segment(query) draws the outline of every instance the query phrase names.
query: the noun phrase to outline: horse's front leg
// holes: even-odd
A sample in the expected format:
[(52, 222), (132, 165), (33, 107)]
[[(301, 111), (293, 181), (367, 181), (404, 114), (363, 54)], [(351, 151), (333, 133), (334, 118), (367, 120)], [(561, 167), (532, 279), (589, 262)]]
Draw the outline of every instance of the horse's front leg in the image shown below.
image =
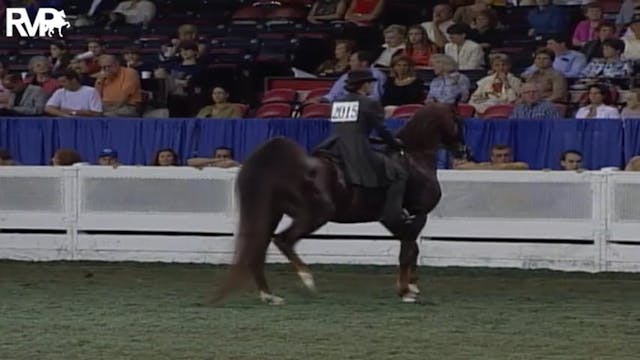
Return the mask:
[(419, 251), (417, 243), (415, 240), (405, 240), (401, 242), (399, 261), (400, 264), (397, 283), (398, 287), (398, 294), (401, 298), (403, 302), (412, 303), (416, 301), (417, 293), (412, 291), (410, 282), (413, 264), (417, 262), (417, 258)]

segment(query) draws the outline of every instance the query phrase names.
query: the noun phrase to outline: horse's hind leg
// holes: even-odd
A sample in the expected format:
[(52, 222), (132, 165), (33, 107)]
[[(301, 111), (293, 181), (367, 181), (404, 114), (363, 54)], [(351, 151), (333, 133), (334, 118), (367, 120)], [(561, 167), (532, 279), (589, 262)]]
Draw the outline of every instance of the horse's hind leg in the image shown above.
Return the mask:
[[(261, 249), (254, 256), (249, 266), (251, 272), (259, 290), (259, 297), (264, 302), (273, 305), (281, 305), (285, 302), (283, 298), (273, 295), (268, 285), (264, 271), (268, 247), (271, 241), (271, 237), (268, 237), (262, 245)], [(271, 226), (271, 233), (275, 230), (282, 217), (282, 215), (273, 218)]]

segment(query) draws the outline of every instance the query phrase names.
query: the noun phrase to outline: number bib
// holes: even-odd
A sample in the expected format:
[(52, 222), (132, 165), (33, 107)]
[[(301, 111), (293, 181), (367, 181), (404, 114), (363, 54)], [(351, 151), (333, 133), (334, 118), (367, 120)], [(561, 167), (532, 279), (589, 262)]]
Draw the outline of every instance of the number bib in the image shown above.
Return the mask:
[(334, 102), (332, 105), (331, 122), (355, 122), (358, 120), (359, 106), (359, 101), (346, 101), (344, 102)]

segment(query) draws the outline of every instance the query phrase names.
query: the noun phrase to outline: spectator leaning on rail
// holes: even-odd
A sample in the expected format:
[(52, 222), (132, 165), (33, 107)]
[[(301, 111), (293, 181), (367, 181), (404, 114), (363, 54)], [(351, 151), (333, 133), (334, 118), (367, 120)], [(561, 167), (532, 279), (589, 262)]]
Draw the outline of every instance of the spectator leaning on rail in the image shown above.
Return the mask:
[(0, 149), (0, 166), (10, 166), (17, 165), (17, 164), (13, 159), (11, 155), (8, 150), (1, 148)]
[(191, 158), (187, 160), (187, 165), (190, 166), (202, 169), (202, 168), (207, 167), (231, 168), (240, 166), (240, 163), (233, 159), (233, 150), (228, 147), (221, 146), (215, 149), (213, 156), (213, 158)]
[(520, 102), (516, 104), (511, 114), (510, 118), (515, 119), (555, 119), (560, 118), (560, 114), (554, 105), (550, 101), (541, 98), (540, 84), (536, 83), (526, 83), (522, 85), (520, 92)]
[(465, 160), (454, 160), (452, 165), (453, 169), (460, 170), (526, 170), (529, 168), (527, 163), (521, 162), (513, 162), (511, 149), (508, 145), (498, 144), (492, 147), (490, 151), (490, 162), (486, 162), (478, 163)]
[(560, 159), (560, 166), (562, 170), (569, 171), (583, 171), (582, 165), (582, 161), (583, 157), (582, 153), (576, 150), (567, 150), (562, 153)]
[(65, 117), (73, 116), (94, 117), (101, 116), (103, 111), (100, 96), (95, 88), (83, 85), (80, 82), (78, 74), (72, 70), (67, 70), (56, 75), (58, 83), (63, 87), (55, 91), (47, 102), (45, 108), (45, 113), (49, 115)]
[[(386, 75), (379, 70), (371, 67), (372, 56), (369, 52), (359, 51), (350, 56), (350, 70), (370, 70), (373, 75), (377, 80), (372, 88), (369, 98), (379, 101), (383, 93), (384, 86), (386, 79)], [(346, 92), (344, 88), (348, 73), (346, 73), (336, 80), (328, 94), (323, 97), (323, 101), (332, 102), (345, 96)]]
[(120, 165), (118, 162), (118, 152), (110, 148), (104, 148), (98, 156), (97, 163), (101, 166), (111, 166), (116, 167)]
[(0, 116), (34, 116), (42, 114), (47, 100), (47, 96), (41, 87), (34, 85), (24, 83), (20, 74), (7, 74), (3, 79), (3, 85), (9, 92), (8, 98), (6, 103), (0, 105)]

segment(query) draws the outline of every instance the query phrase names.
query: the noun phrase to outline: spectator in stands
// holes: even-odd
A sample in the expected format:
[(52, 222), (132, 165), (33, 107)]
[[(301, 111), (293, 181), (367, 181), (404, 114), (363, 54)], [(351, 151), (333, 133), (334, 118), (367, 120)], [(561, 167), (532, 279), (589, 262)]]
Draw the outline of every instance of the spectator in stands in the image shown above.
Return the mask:
[(8, 100), (9, 95), (9, 91), (4, 86), (1, 81), (5, 76), (8, 72), (8, 62), (3, 59), (0, 59), (0, 105), (2, 104), (6, 104)]
[(627, 171), (640, 171), (640, 156), (635, 156), (631, 158), (627, 164), (624, 170)]
[(351, 40), (336, 40), (334, 51), (334, 58), (327, 60), (320, 65), (316, 71), (319, 76), (335, 77), (340, 76), (349, 70), (349, 60), (355, 47), (355, 43)]
[(114, 55), (102, 55), (99, 60), (102, 70), (99, 77), (96, 82), (96, 88), (100, 95), (102, 101), (105, 116), (122, 117), (139, 117), (138, 108), (142, 102), (139, 73), (136, 70), (123, 67)]
[(154, 158), (152, 162), (152, 166), (179, 166), (179, 158), (177, 154), (173, 149), (169, 148), (159, 149), (154, 155)]
[(605, 39), (602, 43), (602, 48), (603, 58), (594, 58), (585, 68), (582, 72), (582, 77), (591, 79), (604, 78), (625, 78), (630, 76), (633, 70), (630, 61), (621, 59), (621, 54), (624, 52), (625, 44), (622, 40), (609, 38), (611, 39)]
[(205, 167), (213, 167), (228, 168), (237, 167), (241, 164), (233, 159), (233, 150), (228, 147), (220, 146), (222, 147), (217, 147), (214, 151), (213, 158), (191, 158), (187, 160), (187, 165), (201, 169)]
[(511, 114), (510, 118), (517, 119), (555, 119), (560, 118), (560, 114), (554, 105), (548, 100), (542, 98), (542, 94), (539, 83), (533, 82), (522, 84), (520, 94), (520, 102), (516, 104)]
[(82, 158), (78, 152), (72, 149), (62, 148), (56, 150), (51, 160), (52, 166), (70, 166), (82, 162)]
[(383, 31), (385, 42), (382, 46), (383, 49), (377, 60), (374, 62), (374, 66), (388, 68), (390, 65), (393, 57), (403, 53), (406, 46), (406, 27), (401, 25), (390, 25)]
[(0, 148), (0, 166), (13, 166), (18, 164), (13, 160), (13, 159), (9, 151), (3, 148)]
[(470, 92), (470, 80), (463, 74), (457, 71), (457, 63), (449, 56), (442, 54), (434, 54), (431, 58), (431, 65), (436, 76), (429, 85), (429, 90), (426, 102), (433, 102), (453, 104), (459, 102), (467, 102)]
[(345, 20), (360, 26), (371, 26), (378, 18), (381, 15), (385, 5), (385, 0), (352, 0), (348, 9), (345, 15)]
[(522, 78), (529, 82), (534, 82), (539, 83), (543, 98), (552, 102), (561, 102), (566, 101), (568, 93), (567, 83), (565, 77), (557, 71), (553, 69), (552, 65), (555, 56), (553, 51), (546, 48), (540, 48), (535, 53), (534, 64), (530, 67), (522, 74)]
[(529, 31), (530, 36), (554, 34), (560, 34), (566, 31), (565, 30), (567, 25), (567, 13), (563, 8), (550, 4), (550, 0), (536, 0), (537, 7), (530, 9), (527, 15), (528, 21), (531, 28)]
[(110, 20), (107, 26), (107, 28), (124, 23), (132, 25), (142, 25), (145, 29), (156, 15), (156, 6), (152, 1), (144, 0), (128, 0), (120, 3), (110, 14)]
[(621, 116), (624, 119), (640, 119), (640, 89), (634, 88), (628, 93), (626, 101), (626, 105), (622, 111)]
[(578, 110), (575, 117), (579, 119), (601, 118), (602, 119), (619, 119), (620, 115), (617, 108), (610, 106), (605, 103), (605, 94), (607, 93), (607, 89), (603, 85), (595, 84), (588, 87), (588, 104)]
[(75, 4), (77, 7), (78, 18), (73, 24), (74, 27), (84, 27), (96, 24), (104, 24), (108, 21), (111, 10), (115, 8), (117, 4), (117, 0), (93, 0), (91, 1), (81, 1)]
[(408, 36), (404, 53), (407, 56), (413, 61), (417, 68), (428, 67), (430, 62), (431, 55), (437, 53), (437, 48), (429, 39), (426, 32), (422, 26), (414, 25), (409, 28), (408, 32)]
[(555, 56), (553, 63), (553, 67), (554, 69), (568, 78), (575, 78), (579, 77), (587, 62), (585, 55), (577, 51), (568, 49), (566, 45), (567, 43), (563, 37), (559, 35), (553, 35), (547, 39), (547, 47), (554, 52)]
[(458, 160), (453, 162), (453, 169), (460, 170), (526, 170), (529, 168), (528, 164), (521, 162), (514, 162), (512, 158), (512, 153), (511, 149), (508, 145), (500, 144), (495, 144), (490, 151), (490, 161), (488, 162), (477, 163), (466, 160)]
[(45, 113), (52, 116), (69, 117), (77, 116), (86, 117), (96, 117), (102, 115), (102, 102), (98, 93), (95, 88), (83, 85), (80, 82), (78, 74), (72, 70), (67, 70), (57, 75), (57, 80), (62, 87), (54, 92), (47, 102), (45, 108)]
[(635, 16), (640, 16), (640, 0), (625, 0), (622, 4), (619, 12), (616, 18), (616, 24), (619, 31), (623, 31), (624, 27), (630, 24)]
[(609, 23), (601, 23), (597, 29), (598, 35), (596, 39), (590, 41), (585, 44), (581, 51), (586, 57), (588, 62), (589, 61), (594, 58), (603, 58), (603, 52), (602, 45), (605, 40), (615, 37), (615, 28), (613, 24)]
[(44, 56), (33, 56), (29, 62), (29, 66), (30, 74), (26, 77), (24, 81), (29, 84), (41, 87), (47, 96), (50, 96), (59, 86), (57, 80), (51, 76), (51, 65), (48, 59)]
[(89, 39), (87, 43), (87, 52), (78, 55), (74, 58), (76, 59), (85, 61), (87, 65), (87, 73), (91, 75), (98, 73), (101, 69), (98, 60), (104, 53), (104, 48), (100, 40), (96, 39)]
[(80, 83), (83, 85), (94, 87), (96, 80), (100, 73), (89, 74), (89, 70), (87, 64), (84, 60), (75, 59), (70, 62), (69, 68), (74, 71), (79, 75)]
[(344, 19), (347, 6), (347, 0), (316, 0), (308, 14), (307, 21), (313, 24), (319, 24), (325, 22), (342, 20)]
[(635, 61), (640, 60), (640, 16), (634, 18), (629, 26), (627, 31), (622, 38), (625, 44), (624, 51), (621, 58), (628, 60), (633, 60)]
[(562, 170), (569, 171), (580, 171), (584, 170), (582, 167), (582, 160), (583, 156), (582, 153), (576, 150), (567, 150), (562, 153), (560, 159), (560, 166)]
[[(350, 71), (357, 70), (369, 69), (377, 80), (375, 84), (372, 88), (369, 97), (375, 100), (380, 100), (384, 90), (384, 85), (386, 81), (386, 75), (379, 70), (371, 66), (371, 61), (372, 57), (370, 53), (365, 51), (360, 51), (353, 54), (350, 58)], [(324, 101), (332, 102), (336, 99), (342, 98), (346, 93), (344, 88), (348, 74), (346, 73), (336, 80), (336, 81), (332, 86), (328, 94), (323, 97)]]
[(453, 20), (453, 10), (451, 5), (444, 3), (435, 5), (432, 11), (432, 21), (419, 24), (425, 29), (430, 41), (440, 48), (443, 49), (450, 40), (449, 35), (447, 31), (449, 27), (455, 24)]
[(137, 46), (128, 46), (123, 49), (123, 57), (126, 67), (134, 69), (140, 73), (145, 72), (153, 72), (155, 69), (153, 65), (143, 62), (140, 53), (140, 48)]
[(60, 41), (55, 41), (50, 44), (50, 53), (49, 60), (52, 65), (51, 72), (54, 73), (67, 69), (73, 57), (68, 51), (68, 47), (64, 42)]
[(481, 12), (486, 12), (484, 11), (492, 12), (490, 5), (492, 1), (490, 0), (475, 0), (473, 4), (459, 7), (455, 10), (453, 17), (453, 21), (456, 23), (463, 23), (467, 25), (472, 28), (475, 28), (476, 24), (475, 20), (477, 15)]
[(511, 63), (509, 57), (504, 54), (499, 53), (497, 54), (492, 54), (490, 58), (492, 73), (477, 82), (478, 87), (471, 97), (469, 104), (473, 106), (478, 114), (483, 114), (490, 106), (505, 104), (513, 104), (518, 98), (522, 81), (510, 72), (511, 68)]
[(584, 12), (586, 19), (579, 22), (576, 26), (573, 33), (572, 40), (573, 47), (583, 47), (588, 41), (595, 40), (597, 36), (597, 28), (603, 21), (603, 13), (601, 5), (597, 3), (592, 3), (587, 5)]
[(25, 83), (20, 74), (7, 74), (3, 79), (3, 86), (9, 91), (9, 95), (6, 104), (0, 104), (0, 115), (5, 116), (33, 116), (42, 114), (48, 97), (41, 87), (34, 85)]
[[(180, 44), (185, 41), (198, 42), (198, 30), (196, 26), (191, 24), (181, 24), (177, 30), (177, 38), (172, 39), (170, 45), (163, 45), (162, 50), (161, 59), (164, 61), (180, 60)], [(198, 57), (201, 59), (205, 58), (207, 50), (207, 46), (203, 43), (198, 43)]]
[(485, 54), (489, 53), (491, 49), (502, 46), (503, 40), (502, 32), (496, 28), (497, 20), (493, 12), (485, 10), (477, 13), (474, 22), (475, 26), (470, 31), (468, 36), (470, 40), (477, 42), (484, 50)]
[(416, 76), (414, 65), (411, 59), (403, 55), (394, 58), (392, 62), (389, 77), (384, 86), (384, 91), (381, 102), (385, 107), (390, 105), (397, 106), (407, 104), (418, 104), (423, 102), (425, 97), (424, 86), (423, 81)]
[(222, 87), (220, 86), (216, 86), (212, 89), (211, 96), (214, 105), (204, 106), (195, 117), (200, 118), (232, 119), (242, 118), (243, 115), (237, 107), (228, 102), (229, 93)]
[(116, 167), (120, 165), (118, 161), (118, 152), (110, 148), (104, 148), (98, 156), (97, 163), (101, 166), (111, 166)]
[(459, 70), (475, 70), (482, 69), (485, 63), (484, 58), (484, 52), (481, 46), (477, 43), (466, 38), (470, 28), (464, 24), (455, 24), (448, 28), (447, 32), (451, 38), (450, 42), (445, 45), (444, 53), (454, 59), (458, 64)]

